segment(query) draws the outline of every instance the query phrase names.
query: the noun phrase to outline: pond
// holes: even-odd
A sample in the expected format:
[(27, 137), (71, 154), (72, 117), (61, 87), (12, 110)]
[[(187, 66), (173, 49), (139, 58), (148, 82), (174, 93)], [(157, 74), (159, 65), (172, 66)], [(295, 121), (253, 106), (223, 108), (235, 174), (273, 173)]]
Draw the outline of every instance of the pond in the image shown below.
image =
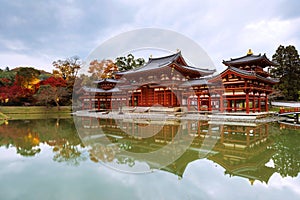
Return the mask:
[(261, 124), (241, 123), (236, 124), (205, 121), (162, 121), (126, 119), (122, 120), (83, 118), (71, 119), (46, 119), (24, 120), (11, 120), (0, 125), (0, 189), (0, 199), (8, 200), (13, 199), (149, 199), (298, 199), (300, 192), (300, 130), (294, 130), (276, 123)]

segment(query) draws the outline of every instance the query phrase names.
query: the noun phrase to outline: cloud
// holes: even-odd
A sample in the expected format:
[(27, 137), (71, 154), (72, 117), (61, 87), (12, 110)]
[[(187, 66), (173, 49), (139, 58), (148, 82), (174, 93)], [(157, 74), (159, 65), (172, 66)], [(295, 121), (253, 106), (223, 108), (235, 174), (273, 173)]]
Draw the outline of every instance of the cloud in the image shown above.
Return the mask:
[(34, 67), (38, 69), (42, 69), (48, 72), (53, 72), (51, 71), (55, 68), (52, 66), (52, 62), (57, 59), (53, 57), (44, 56), (42, 55), (36, 56), (32, 56), (24, 54), (12, 53), (1, 53), (0, 51), (0, 68), (3, 69), (6, 67), (8, 67), (11, 69), (15, 67)]
[(217, 68), (223, 68), (222, 60), (244, 55), (249, 47), (258, 53), (266, 53), (270, 58), (280, 44), (292, 44), (299, 48), (300, 44), (298, 33), (299, 29), (299, 14), (297, 10), (299, 1), (295, 0), (289, 1), (276, 1), (271, 3), (266, 0), (255, 2), (248, 0), (242, 2), (235, 0), (223, 1), (209, 0), (199, 1), (195, 0), (183, 1), (166, 0), (155, 2), (147, 0), (124, 0), (100, 1), (92, 0), (88, 2), (75, 0), (45, 1), (38, 1), (30, 0), (25, 3), (21, 0), (1, 2), (0, 15), (1, 19), (0, 28), (0, 52), (4, 53), (11, 52), (31, 57), (36, 57), (40, 54), (63, 58), (77, 55), (83, 59), (95, 48), (103, 42), (112, 37), (123, 32), (146, 27), (161, 28), (176, 31), (188, 37), (198, 43), (211, 57)]

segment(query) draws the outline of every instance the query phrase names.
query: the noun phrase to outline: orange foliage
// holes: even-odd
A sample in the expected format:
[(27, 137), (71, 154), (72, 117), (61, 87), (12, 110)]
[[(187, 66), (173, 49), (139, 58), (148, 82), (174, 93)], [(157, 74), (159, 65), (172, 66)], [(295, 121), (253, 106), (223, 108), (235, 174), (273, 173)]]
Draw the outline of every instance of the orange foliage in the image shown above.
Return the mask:
[(92, 76), (97, 78), (100, 79), (108, 78), (112, 78), (113, 74), (113, 73), (118, 71), (118, 69), (117, 65), (114, 64), (112, 60), (103, 60), (99, 62), (98, 60), (95, 60), (91, 62), (90, 65), (88, 72), (93, 74), (92, 75)]

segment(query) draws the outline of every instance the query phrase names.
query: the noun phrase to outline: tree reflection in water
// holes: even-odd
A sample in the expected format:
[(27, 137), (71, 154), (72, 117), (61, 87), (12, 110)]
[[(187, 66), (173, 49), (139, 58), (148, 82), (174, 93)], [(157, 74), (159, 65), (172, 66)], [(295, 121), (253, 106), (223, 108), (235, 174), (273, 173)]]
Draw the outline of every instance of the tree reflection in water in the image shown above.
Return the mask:
[[(88, 159), (96, 163), (102, 162), (122, 165), (126, 165), (132, 168), (139, 163), (145, 163), (152, 169), (157, 169), (164, 170), (182, 177), (188, 164), (196, 160), (204, 158), (210, 160), (223, 167), (225, 175), (243, 177), (248, 179), (252, 183), (256, 180), (267, 183), (271, 176), (277, 172), (283, 177), (289, 176), (294, 177), (298, 176), (300, 169), (300, 136), (299, 131), (286, 129), (281, 130), (278, 124), (274, 123), (270, 124), (247, 124), (241, 125), (219, 124), (213, 124), (213, 122), (197, 121), (187, 121), (179, 123), (172, 123), (163, 126), (159, 132), (151, 137), (143, 138), (143, 133), (139, 130), (145, 130), (143, 126), (133, 126), (133, 122), (123, 121), (121, 130), (118, 124), (113, 120), (101, 120), (93, 119), (91, 124), (82, 121), (82, 129), (84, 129), (84, 134), (79, 137), (72, 119), (41, 119), (39, 120), (13, 120), (6, 124), (4, 123), (0, 125), (0, 147), (11, 148), (15, 148), (17, 154), (28, 157), (32, 157), (37, 155), (43, 151), (43, 145), (46, 145), (52, 149), (53, 153), (53, 161), (61, 163), (76, 166)], [(160, 159), (147, 160), (140, 156), (143, 153), (153, 152), (174, 143), (174, 137), (180, 128), (181, 130), (180, 135), (183, 140), (192, 137), (192, 142), (185, 153), (180, 157), (176, 159), (169, 165), (158, 168)], [(217, 140), (210, 152), (203, 151), (205, 146), (204, 139), (208, 137), (215, 137)], [(99, 128), (104, 131), (104, 135), (99, 135)], [(176, 148), (169, 148), (168, 151), (176, 151)], [(135, 153), (136, 156), (128, 156), (128, 153)], [(124, 130), (131, 131), (131, 134), (126, 134)], [(272, 161), (272, 165), (268, 164)]]
[(295, 177), (298, 175), (300, 168), (300, 143), (299, 130), (295, 130), (283, 129), (282, 131), (281, 129), (281, 134), (274, 138), (274, 142), (272, 146), (271, 147), (275, 150), (275, 154), (272, 157), (276, 171), (283, 177), (292, 176), (290, 177)]
[[(290, 130), (280, 130), (279, 126), (275, 123), (265, 124), (243, 124), (235, 125), (201, 121), (188, 121), (166, 125), (156, 134), (152, 137), (143, 138), (142, 126), (136, 126), (131, 123), (138, 123), (125, 121), (121, 125), (113, 120), (89, 118), (82, 120), (81, 132), (85, 132), (81, 137), (86, 145), (90, 152), (90, 159), (96, 162), (99, 161), (106, 163), (123, 164), (133, 167), (136, 162), (144, 162), (148, 164), (151, 169), (160, 166), (159, 159), (155, 161), (151, 160), (146, 160), (138, 153), (152, 152), (165, 146), (172, 143), (178, 129), (182, 129), (181, 134), (183, 140), (188, 137), (193, 137), (192, 143), (185, 153), (179, 158), (172, 163), (159, 169), (167, 171), (182, 177), (186, 167), (189, 163), (204, 157), (216, 163), (225, 169), (225, 174), (247, 178), (252, 185), (255, 180), (267, 183), (272, 175), (276, 172), (280, 173), (283, 177), (288, 176), (294, 177), (298, 175), (300, 170), (299, 163), (300, 161), (299, 150), (300, 135)], [(205, 147), (204, 139), (208, 137), (217, 137), (217, 141), (214, 145), (210, 152), (202, 152)], [(136, 156), (129, 156), (130, 151), (136, 153)], [(274, 166), (270, 166), (269, 162), (274, 162)], [(124, 130), (130, 131), (130, 134), (126, 134)], [(217, 131), (218, 135), (212, 133)]]
[(35, 156), (41, 152), (41, 145), (46, 144), (53, 148), (54, 155), (53, 160), (57, 162), (63, 162), (72, 165), (79, 165), (80, 162), (87, 159), (82, 152), (83, 145), (80, 139), (76, 133), (76, 130), (72, 119), (40, 119), (38, 120), (11, 120), (8, 124), (0, 126), (0, 146), (4, 146), (7, 148), (16, 148), (17, 154), (24, 156)]

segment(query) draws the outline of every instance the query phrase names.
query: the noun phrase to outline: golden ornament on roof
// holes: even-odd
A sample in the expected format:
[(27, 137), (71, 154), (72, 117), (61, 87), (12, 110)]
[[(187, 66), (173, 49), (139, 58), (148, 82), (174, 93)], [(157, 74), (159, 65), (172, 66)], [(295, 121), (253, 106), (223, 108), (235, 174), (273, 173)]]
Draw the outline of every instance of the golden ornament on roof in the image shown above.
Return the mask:
[(253, 53), (251, 49), (249, 49), (247, 53), (247, 55), (253, 55)]

